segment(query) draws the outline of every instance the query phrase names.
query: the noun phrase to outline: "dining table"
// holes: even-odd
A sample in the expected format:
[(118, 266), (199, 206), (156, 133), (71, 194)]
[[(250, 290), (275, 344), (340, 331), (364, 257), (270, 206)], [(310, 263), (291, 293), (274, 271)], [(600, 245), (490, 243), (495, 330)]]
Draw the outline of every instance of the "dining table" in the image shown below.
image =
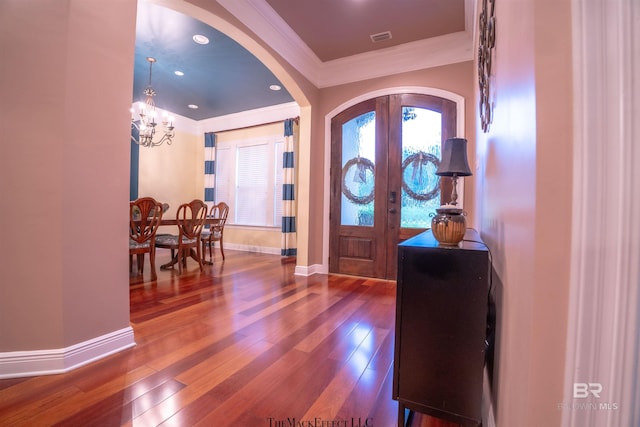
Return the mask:
[[(179, 221), (175, 218), (162, 218), (159, 225), (162, 226), (177, 226)], [(177, 263), (179, 254), (175, 253), (170, 262), (169, 262), (160, 266), (160, 269), (165, 270), (173, 267)], [(204, 223), (206, 225), (216, 225), (220, 222), (220, 218), (206, 217)], [(190, 257), (194, 259), (196, 262), (200, 262), (196, 251), (192, 247), (190, 250)], [(213, 265), (212, 261), (203, 260), (203, 264)], [(133, 223), (135, 224), (139, 222), (139, 220), (134, 220)]]
[[(160, 270), (165, 270), (173, 267), (178, 261), (178, 254), (176, 253), (169, 262), (160, 266)], [(160, 226), (178, 226), (178, 220), (174, 218), (171, 219), (167, 218), (163, 218), (160, 222)], [(204, 223), (206, 225), (216, 225), (220, 222), (220, 218), (206, 217)], [(199, 263), (199, 258), (196, 250), (192, 248), (190, 250), (190, 257)], [(213, 261), (207, 261), (203, 259), (202, 264), (213, 265)]]
[[(170, 219), (166, 218), (162, 218), (160, 222), (160, 226), (177, 226), (178, 224), (178, 220), (174, 218)], [(219, 223), (221, 219), (210, 217), (212, 218), (206, 217), (204, 223), (206, 225), (215, 225)]]

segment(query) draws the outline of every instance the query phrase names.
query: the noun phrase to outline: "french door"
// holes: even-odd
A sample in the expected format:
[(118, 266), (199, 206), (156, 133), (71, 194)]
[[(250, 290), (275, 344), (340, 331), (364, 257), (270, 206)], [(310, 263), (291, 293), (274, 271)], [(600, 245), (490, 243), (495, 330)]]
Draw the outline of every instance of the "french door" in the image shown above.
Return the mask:
[(439, 164), (442, 143), (447, 139), (456, 136), (456, 105), (453, 101), (433, 96), (414, 94), (400, 94), (380, 97), (364, 101), (345, 110), (332, 119), (331, 133), (330, 249), (329, 272), (389, 279), (395, 279), (397, 266), (397, 244), (423, 231), (430, 226), (431, 214), (443, 202), (441, 195), (451, 193), (451, 179), (436, 177), (435, 172)]

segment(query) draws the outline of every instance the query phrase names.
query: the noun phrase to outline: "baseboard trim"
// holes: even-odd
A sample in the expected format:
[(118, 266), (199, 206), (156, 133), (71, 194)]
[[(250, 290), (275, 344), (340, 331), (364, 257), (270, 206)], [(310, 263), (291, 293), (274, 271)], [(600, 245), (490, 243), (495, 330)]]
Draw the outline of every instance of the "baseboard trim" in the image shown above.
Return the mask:
[[(281, 248), (268, 247), (249, 245), (240, 244), (232, 243), (228, 243), (224, 242), (224, 247), (231, 250), (235, 250), (254, 253), (261, 253), (279, 255), (281, 254)], [(215, 250), (219, 250), (218, 246)]]
[[(231, 243), (225, 243), (224, 247), (232, 250), (245, 251), (243, 252), (261, 253), (277, 255), (281, 255), (281, 249), (279, 248), (246, 245)], [(313, 264), (315, 265), (305, 266), (296, 265), (294, 275), (303, 276), (310, 276), (316, 274), (328, 274), (328, 270), (326, 266), (321, 264)]]
[(46, 350), (22, 351), (0, 353), (0, 379), (47, 375), (64, 373), (98, 360), (131, 347), (135, 346), (134, 334), (132, 327), (127, 327), (66, 348)]
[(324, 266), (320, 264), (316, 264), (309, 266), (301, 266), (297, 265), (294, 273), (295, 275), (304, 276), (310, 276), (316, 274), (328, 274), (328, 272)]

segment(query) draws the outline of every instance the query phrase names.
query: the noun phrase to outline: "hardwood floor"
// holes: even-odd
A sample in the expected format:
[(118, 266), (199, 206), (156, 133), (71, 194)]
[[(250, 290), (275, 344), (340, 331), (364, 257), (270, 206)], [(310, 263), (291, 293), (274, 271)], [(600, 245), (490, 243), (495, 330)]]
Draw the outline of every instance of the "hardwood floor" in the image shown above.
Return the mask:
[[(158, 270), (158, 282), (151, 282), (147, 261), (144, 280), (130, 279), (131, 319), (137, 346), (65, 374), (16, 379), (0, 380), (0, 426), (241, 426), (288, 427), (294, 418), (297, 426), (345, 426), (388, 427), (396, 425), (397, 403), (391, 399), (395, 303), (395, 282), (334, 275), (293, 276), (294, 263), (282, 263), (279, 256), (228, 251), (224, 263), (217, 252), (214, 266), (206, 266), (202, 274), (193, 260), (188, 261), (186, 272), (179, 278), (176, 272)], [(416, 426), (451, 427), (455, 425), (424, 416), (416, 416), (412, 424)], [(157, 266), (169, 261), (169, 251), (158, 250)]]

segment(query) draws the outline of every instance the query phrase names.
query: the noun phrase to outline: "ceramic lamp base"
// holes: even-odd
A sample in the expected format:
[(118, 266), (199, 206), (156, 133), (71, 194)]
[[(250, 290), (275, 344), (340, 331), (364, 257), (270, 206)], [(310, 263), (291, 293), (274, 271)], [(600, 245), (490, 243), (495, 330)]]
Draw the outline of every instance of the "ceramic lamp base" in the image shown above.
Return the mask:
[(432, 219), (431, 226), (433, 235), (440, 244), (444, 245), (455, 246), (463, 239), (466, 229), (466, 220), (464, 210), (457, 208), (447, 208), (436, 209), (437, 213)]

